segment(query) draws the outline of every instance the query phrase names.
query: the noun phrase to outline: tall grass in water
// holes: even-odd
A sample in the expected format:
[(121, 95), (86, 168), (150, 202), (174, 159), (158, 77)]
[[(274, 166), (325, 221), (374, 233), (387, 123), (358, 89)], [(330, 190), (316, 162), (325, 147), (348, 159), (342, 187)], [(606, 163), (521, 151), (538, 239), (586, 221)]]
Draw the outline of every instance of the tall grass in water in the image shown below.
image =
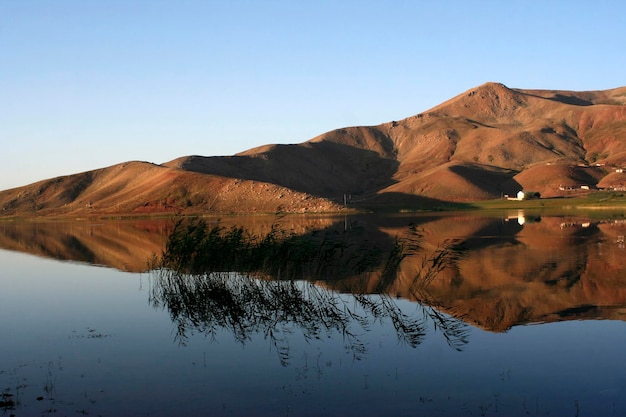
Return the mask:
[[(403, 312), (393, 298), (383, 290), (395, 280), (399, 266), (405, 257), (415, 255), (419, 248), (420, 238), (418, 230), (410, 227), (407, 236), (395, 239), (388, 251), (345, 234), (332, 231), (295, 235), (274, 227), (264, 236), (255, 235), (240, 227), (224, 228), (218, 225), (210, 228), (201, 220), (177, 223), (160, 258), (153, 258), (150, 302), (153, 307), (167, 309), (177, 328), (176, 339), (185, 344), (189, 334), (199, 332), (215, 338), (219, 330), (228, 330), (239, 343), (245, 343), (255, 334), (261, 334), (273, 343), (283, 365), (289, 364), (289, 336), (298, 331), (309, 341), (333, 334), (341, 335), (356, 359), (365, 355), (366, 347), (359, 336), (376, 322), (389, 319), (399, 340), (414, 347), (422, 342), (431, 321), (443, 333), (450, 346), (459, 349), (467, 342), (466, 326), (430, 307), (423, 306), (412, 314)], [(383, 274), (375, 295), (366, 294), (361, 287), (352, 292), (352, 298), (318, 284), (320, 280), (334, 281), (375, 270)], [(414, 294), (427, 293), (428, 282), (447, 265), (447, 259), (454, 259), (452, 245), (446, 245), (422, 263), (424, 268), (433, 270), (418, 273), (413, 288)]]
[(341, 334), (356, 358), (360, 358), (364, 352), (363, 346), (351, 327), (352, 321), (365, 319), (346, 310), (340, 295), (304, 281), (270, 281), (251, 278), (237, 273), (215, 272), (205, 275), (180, 275), (172, 270), (158, 275), (150, 290), (150, 301), (154, 308), (167, 308), (177, 328), (176, 338), (181, 344), (185, 344), (190, 333), (200, 332), (214, 339), (220, 329), (224, 329), (231, 333), (237, 342), (244, 344), (255, 334), (261, 334), (270, 341), (278, 353), (282, 364), (286, 365), (289, 361), (289, 345), (288, 336), (299, 330), (306, 340), (319, 339), (334, 333)]
[(165, 250), (159, 259), (155, 257), (151, 262), (150, 269), (164, 268), (190, 274), (213, 272), (235, 271), (243, 273), (251, 273), (264, 274), (275, 279), (301, 279), (305, 276), (318, 278), (329, 277), (335, 278), (339, 275), (348, 275), (370, 269), (379, 263), (382, 251), (374, 246), (358, 245), (349, 235), (331, 231), (323, 233), (315, 232), (304, 235), (289, 233), (274, 224), (266, 235), (256, 235), (242, 227), (235, 226), (228, 228), (218, 225), (209, 227), (204, 220), (179, 220), (167, 240)]

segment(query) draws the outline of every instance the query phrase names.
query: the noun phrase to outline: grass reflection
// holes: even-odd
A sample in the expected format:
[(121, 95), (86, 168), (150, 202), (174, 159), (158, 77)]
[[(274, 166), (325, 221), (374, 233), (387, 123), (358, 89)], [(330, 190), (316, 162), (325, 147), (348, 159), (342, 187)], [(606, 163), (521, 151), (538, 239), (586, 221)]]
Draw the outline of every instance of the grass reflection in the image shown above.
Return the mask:
[[(214, 338), (221, 329), (229, 331), (239, 343), (246, 344), (255, 334), (261, 334), (275, 346), (282, 364), (287, 365), (290, 359), (289, 339), (298, 332), (308, 341), (339, 336), (356, 359), (362, 359), (368, 349), (361, 336), (376, 323), (387, 321), (392, 324), (399, 341), (415, 348), (422, 343), (430, 325), (442, 333), (451, 348), (461, 350), (468, 340), (469, 327), (463, 322), (437, 311), (435, 301), (428, 292), (428, 285), (436, 275), (460, 257), (461, 253), (452, 242), (442, 246), (430, 257), (424, 258), (410, 288), (417, 300), (425, 300), (409, 313), (402, 310), (394, 298), (384, 291), (396, 280), (402, 260), (417, 254), (421, 245), (418, 228), (408, 226), (406, 235), (394, 239), (387, 247), (361, 239), (353, 234), (329, 230), (297, 235), (273, 226), (267, 234), (259, 236), (241, 227), (224, 228), (218, 225), (209, 228), (203, 220), (179, 221), (168, 239), (165, 252), (151, 260), (152, 276), (149, 302), (153, 307), (167, 309), (177, 329), (176, 338), (182, 344), (187, 343), (189, 336), (198, 332)], [(355, 276), (367, 277), (376, 274), (378, 283), (373, 294), (366, 292)], [(351, 295), (342, 294), (331, 289), (332, 285), (348, 278), (352, 281)]]

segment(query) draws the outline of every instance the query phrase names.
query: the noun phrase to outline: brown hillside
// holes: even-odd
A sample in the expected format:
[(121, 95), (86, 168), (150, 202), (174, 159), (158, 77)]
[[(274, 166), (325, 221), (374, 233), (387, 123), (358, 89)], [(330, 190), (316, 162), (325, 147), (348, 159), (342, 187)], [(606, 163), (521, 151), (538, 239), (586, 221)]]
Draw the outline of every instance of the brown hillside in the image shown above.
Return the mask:
[(538, 192), (545, 197), (553, 197), (567, 195), (575, 191), (581, 191), (583, 187), (602, 186), (599, 182), (606, 174), (605, 169), (601, 167), (583, 165), (579, 166), (562, 163), (557, 163), (553, 164), (538, 164), (526, 169), (514, 177), (524, 190)]
[(513, 179), (514, 171), (491, 166), (483, 166), (476, 164), (449, 162), (422, 172), (418, 172), (404, 180), (386, 188), (385, 193), (426, 195), (444, 201), (453, 196), (455, 201), (472, 201), (498, 198), (505, 194), (513, 195), (523, 187)]
[(173, 213), (187, 213), (208, 212), (221, 213), (258, 212), (324, 212), (341, 210), (339, 206), (325, 199), (298, 192), (273, 184), (202, 174), (141, 162), (130, 162), (101, 169), (39, 182), (28, 186), (8, 190), (0, 193), (0, 207), (4, 215), (99, 215)]
[(585, 185), (591, 188), (620, 186), (619, 177), (612, 174), (626, 165), (626, 87), (609, 90), (584, 92), (512, 89), (497, 83), (485, 83), (420, 114), (375, 126), (341, 128), (325, 133), (303, 143), (288, 145), (266, 145), (226, 157), (185, 156), (161, 165), (134, 162), (45, 181), (0, 193), (0, 210), (3, 215), (27, 214), (34, 215), (99, 212), (207, 212), (324, 211), (341, 209), (345, 198), (354, 206), (371, 206), (381, 202), (414, 208), (426, 201), (464, 201), (495, 198), (522, 190), (539, 192), (545, 196), (567, 196), (573, 187)]

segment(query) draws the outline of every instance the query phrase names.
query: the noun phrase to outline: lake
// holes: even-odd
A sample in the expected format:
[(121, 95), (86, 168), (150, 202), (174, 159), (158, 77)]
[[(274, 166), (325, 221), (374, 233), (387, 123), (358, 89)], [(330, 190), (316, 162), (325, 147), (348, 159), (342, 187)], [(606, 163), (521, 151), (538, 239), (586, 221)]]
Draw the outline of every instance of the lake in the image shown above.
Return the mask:
[[(0, 415), (273, 416), (589, 416), (626, 414), (626, 246), (626, 220), (623, 212), (549, 214), (513, 212), (331, 217), (317, 216), (240, 217), (206, 221), (208, 227), (218, 226), (225, 233), (241, 225), (245, 237), (279, 236), (290, 243), (283, 255), (257, 260), (238, 271), (222, 265), (209, 270), (182, 270), (155, 266), (176, 226), (172, 219), (90, 220), (43, 222), (0, 222)], [(326, 265), (300, 262), (300, 244), (313, 249), (316, 262), (325, 259)], [(229, 257), (222, 252), (215, 263)]]

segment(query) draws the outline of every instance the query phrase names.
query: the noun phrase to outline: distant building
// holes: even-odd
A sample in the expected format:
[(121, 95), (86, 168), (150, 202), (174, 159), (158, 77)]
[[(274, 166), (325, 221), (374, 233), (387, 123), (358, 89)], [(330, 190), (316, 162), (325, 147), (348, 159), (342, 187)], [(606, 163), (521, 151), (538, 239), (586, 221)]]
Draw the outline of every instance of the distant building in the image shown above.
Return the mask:
[(566, 186), (560, 185), (559, 188), (559, 190), (563, 191), (567, 191), (584, 190), (589, 190), (593, 187), (589, 185), (574, 185)]
[(511, 197), (507, 196), (505, 197), (509, 200), (520, 201), (524, 199), (525, 197), (525, 195), (523, 191), (519, 191), (516, 195), (516, 197)]

